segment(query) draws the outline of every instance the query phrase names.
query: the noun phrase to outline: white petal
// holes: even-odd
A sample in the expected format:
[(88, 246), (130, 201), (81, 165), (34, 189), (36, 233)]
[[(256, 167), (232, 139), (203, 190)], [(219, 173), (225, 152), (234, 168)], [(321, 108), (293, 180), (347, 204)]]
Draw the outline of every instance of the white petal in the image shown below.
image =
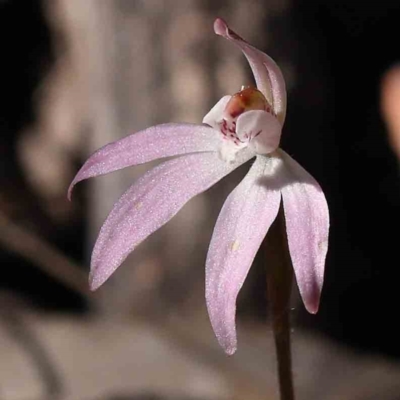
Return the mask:
[(220, 131), (220, 128), (219, 123), (221, 123), (223, 118), (223, 114), (226, 106), (232, 96), (228, 95), (222, 97), (206, 115), (203, 119), (203, 121), (202, 122), (209, 125), (215, 129), (219, 131)]
[(271, 114), (265, 111), (257, 110), (252, 110), (244, 113), (237, 118), (236, 133), (242, 142), (250, 140), (250, 147), (258, 154), (269, 154), (276, 150), (279, 146), (282, 128), (280, 122)]

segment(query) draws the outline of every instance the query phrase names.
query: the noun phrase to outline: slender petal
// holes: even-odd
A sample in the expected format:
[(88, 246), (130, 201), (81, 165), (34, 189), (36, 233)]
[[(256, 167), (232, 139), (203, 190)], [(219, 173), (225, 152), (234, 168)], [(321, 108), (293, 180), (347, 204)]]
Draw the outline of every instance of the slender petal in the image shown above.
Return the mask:
[(236, 299), (257, 252), (270, 226), (276, 217), (280, 203), (280, 193), (279, 188), (273, 187), (273, 177), (277, 169), (282, 162), (279, 158), (259, 156), (247, 175), (227, 199), (222, 209), (215, 227), (207, 258), (206, 269), (206, 297), (208, 310), (214, 331), (220, 344), (229, 355), (235, 352), (237, 344), (235, 322)]
[(243, 141), (249, 140), (251, 146), (257, 154), (270, 154), (278, 148), (280, 140), (282, 127), (277, 118), (267, 112), (259, 110), (251, 110), (240, 115), (237, 120), (236, 131), (238, 137)]
[(126, 167), (145, 163), (156, 159), (173, 156), (180, 155), (187, 153), (209, 151), (217, 151), (218, 146), (220, 139), (212, 128), (206, 126), (193, 124), (179, 124), (170, 123), (155, 126), (133, 134), (122, 139), (109, 144), (96, 151), (85, 163), (77, 174), (69, 187), (68, 196), (70, 198), (72, 190), (76, 183), (85, 179), (109, 173)]
[(282, 124), (284, 123), (286, 112), (286, 90), (284, 78), (280, 69), (273, 59), (266, 54), (253, 47), (228, 27), (224, 20), (218, 18), (214, 23), (214, 29), (215, 33), (231, 41), (242, 50), (248, 61), (253, 72), (257, 87), (264, 95), (268, 101), (273, 107), (275, 113)]
[(250, 159), (255, 154), (245, 150), (237, 158), (234, 163), (229, 164), (220, 160), (217, 153), (191, 154), (168, 161), (160, 165), (148, 172), (142, 177), (119, 199), (102, 227), (92, 254), (90, 284), (93, 291), (105, 282), (108, 278), (136, 246), (171, 219), (191, 198), (207, 189), (240, 165)]
[(283, 186), (282, 193), (289, 249), (300, 293), (306, 308), (311, 313), (316, 313), (318, 310), (324, 275), (325, 260), (328, 247), (329, 219), (329, 213), (327, 203), (321, 188), (313, 177), (283, 150), (278, 150), (284, 161), (286, 178), (286, 182)]

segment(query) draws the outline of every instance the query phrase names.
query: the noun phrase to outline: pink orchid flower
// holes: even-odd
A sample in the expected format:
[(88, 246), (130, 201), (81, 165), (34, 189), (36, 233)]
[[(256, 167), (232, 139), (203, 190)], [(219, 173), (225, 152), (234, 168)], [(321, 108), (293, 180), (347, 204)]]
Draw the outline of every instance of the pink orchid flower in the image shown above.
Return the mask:
[(205, 191), (242, 164), (256, 158), (247, 175), (226, 200), (216, 223), (206, 261), (206, 297), (208, 310), (213, 329), (220, 344), (229, 355), (235, 352), (237, 343), (235, 321), (236, 299), (259, 248), (278, 212), (282, 198), (290, 253), (299, 290), (306, 308), (311, 313), (317, 313), (323, 283), (325, 259), (328, 245), (329, 215), (324, 194), (315, 179), (278, 146), (286, 111), (286, 94), (285, 83), (280, 69), (272, 59), (246, 42), (230, 29), (222, 19), (217, 19), (214, 24), (215, 33), (231, 41), (243, 51), (253, 71), (257, 88), (244, 88), (233, 96), (224, 96), (203, 119), (203, 124), (163, 124), (149, 128), (107, 145), (96, 152), (88, 159), (71, 183), (68, 196), (77, 182), (124, 168), (165, 157), (180, 156), (165, 162), (146, 173), (131, 186), (115, 205), (102, 227), (92, 254), (90, 280), (92, 291), (101, 286), (136, 247), (151, 234), (165, 224), (193, 197)]

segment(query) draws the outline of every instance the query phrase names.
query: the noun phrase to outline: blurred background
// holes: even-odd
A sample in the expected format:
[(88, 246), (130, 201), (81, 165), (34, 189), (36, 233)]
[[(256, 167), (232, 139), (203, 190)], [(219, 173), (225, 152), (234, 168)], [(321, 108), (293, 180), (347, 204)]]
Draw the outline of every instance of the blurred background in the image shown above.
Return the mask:
[(160, 122), (199, 122), (222, 95), (236, 93), (242, 84), (252, 83), (251, 73), (241, 53), (229, 43), (214, 35), (212, 25), (216, 16), (224, 17), (239, 34), (274, 58), (282, 68), (288, 87), (288, 115), (281, 145), (321, 183), (329, 204), (332, 223), (324, 289), (319, 314), (307, 316), (294, 287), (292, 299), (293, 345), (295, 382), (298, 399), (400, 399), (400, 329), (398, 324), (400, 193), (397, 125), (382, 118), (399, 112), (400, 102), (393, 92), (397, 77), (385, 74), (400, 61), (400, 4), (396, 1), (365, 2), (350, 0), (245, 0), (0, 0), (1, 83), (0, 140), (0, 256), (2, 271), (0, 282), (0, 399), (120, 400), (165, 399), (277, 399), (274, 351), (267, 312), (264, 265), (257, 261), (239, 296), (238, 313), (239, 350), (229, 359), (217, 345), (209, 323), (204, 300), (204, 263), (212, 229), (224, 199), (245, 173), (245, 167), (189, 203), (169, 224), (147, 239), (101, 289), (91, 294), (86, 287), (90, 254), (97, 232), (115, 201), (149, 165), (136, 167), (80, 184), (71, 203), (66, 200), (66, 188), (85, 158), (99, 146)]

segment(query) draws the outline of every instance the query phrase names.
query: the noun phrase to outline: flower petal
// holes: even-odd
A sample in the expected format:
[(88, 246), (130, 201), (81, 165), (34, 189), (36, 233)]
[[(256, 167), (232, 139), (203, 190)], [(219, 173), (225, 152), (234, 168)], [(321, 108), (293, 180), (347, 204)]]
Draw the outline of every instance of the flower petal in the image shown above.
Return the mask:
[(282, 194), (289, 249), (300, 293), (306, 308), (311, 314), (318, 311), (320, 296), (323, 284), (325, 261), (328, 246), (329, 224), (329, 211), (325, 197), (321, 188), (315, 179), (291, 157), (283, 151), (278, 150), (284, 161), (287, 181), (282, 190)]
[(135, 183), (117, 202), (102, 227), (92, 254), (90, 284), (93, 291), (103, 284), (136, 246), (167, 222), (194, 196), (206, 190), (237, 167), (251, 158), (254, 153), (244, 150), (234, 163), (229, 164), (220, 160), (217, 153), (194, 154), (181, 157), (168, 161), (156, 167), (148, 172)]
[(170, 123), (155, 126), (133, 134), (119, 140), (106, 145), (94, 153), (85, 163), (75, 177), (70, 186), (68, 192), (69, 199), (76, 183), (83, 180), (112, 172), (126, 167), (145, 163), (160, 158), (179, 155), (187, 153), (209, 151), (217, 151), (220, 139), (210, 127), (193, 124), (179, 124)]
[(242, 50), (248, 61), (253, 72), (257, 87), (264, 95), (269, 103), (272, 105), (275, 113), (282, 124), (284, 123), (286, 112), (286, 90), (284, 78), (280, 69), (273, 59), (264, 53), (252, 46), (229, 28), (224, 20), (217, 18), (214, 23), (214, 29), (215, 33), (231, 41)]
[(236, 133), (240, 140), (244, 142), (250, 140), (250, 144), (251, 146), (257, 154), (270, 154), (278, 148), (280, 141), (282, 127), (276, 117), (265, 111), (257, 110), (251, 110), (240, 115), (237, 120)]
[(273, 178), (276, 170), (282, 162), (279, 158), (259, 156), (247, 175), (227, 199), (218, 218), (214, 231), (207, 258), (206, 269), (206, 298), (209, 315), (215, 333), (220, 344), (228, 354), (233, 354), (236, 349), (236, 334), (235, 321), (236, 299), (257, 252), (268, 230), (278, 213), (281, 197), (279, 188), (270, 188), (268, 184), (269, 177)]
[(218, 125), (222, 122), (225, 109), (227, 104), (231, 98), (233, 96), (227, 95), (223, 97), (222, 97), (206, 115), (203, 119), (203, 121), (202, 122), (209, 125), (213, 128), (219, 131), (220, 131), (220, 125)]

